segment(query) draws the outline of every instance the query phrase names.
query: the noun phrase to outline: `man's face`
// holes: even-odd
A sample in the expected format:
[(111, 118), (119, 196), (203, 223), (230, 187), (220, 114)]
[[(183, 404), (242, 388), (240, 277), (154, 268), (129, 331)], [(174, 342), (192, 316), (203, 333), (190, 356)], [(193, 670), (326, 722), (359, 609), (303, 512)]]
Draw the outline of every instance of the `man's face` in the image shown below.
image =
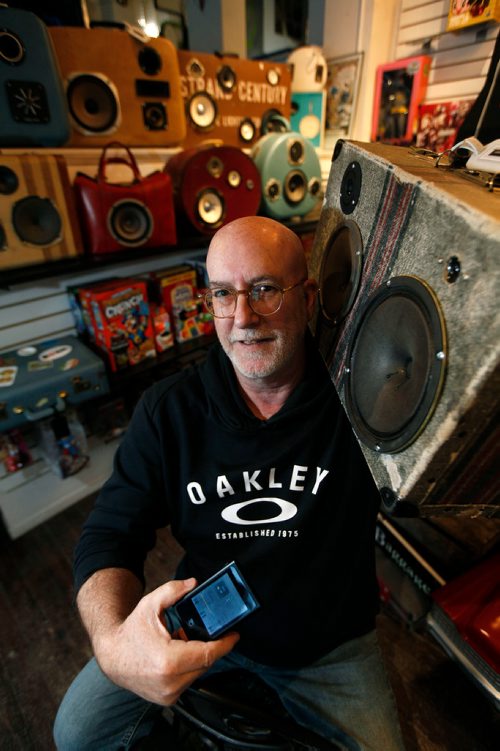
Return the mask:
[[(309, 299), (311, 295), (310, 283), (300, 285), (285, 293), (281, 308), (275, 313), (268, 316), (257, 315), (250, 307), (246, 295), (239, 295), (236, 310), (232, 318), (214, 318), (217, 334), (222, 346), (238, 374), (247, 379), (268, 379), (272, 381), (286, 379), (303, 356), (304, 334), (311, 311)], [(253, 284), (267, 282), (284, 288), (295, 284), (306, 276), (299, 264), (289, 262), (289, 254), (276, 252), (276, 238), (253, 236), (246, 235), (227, 247), (218, 248), (217, 252), (209, 255), (208, 268), (211, 288), (215, 285), (241, 290), (248, 290)]]

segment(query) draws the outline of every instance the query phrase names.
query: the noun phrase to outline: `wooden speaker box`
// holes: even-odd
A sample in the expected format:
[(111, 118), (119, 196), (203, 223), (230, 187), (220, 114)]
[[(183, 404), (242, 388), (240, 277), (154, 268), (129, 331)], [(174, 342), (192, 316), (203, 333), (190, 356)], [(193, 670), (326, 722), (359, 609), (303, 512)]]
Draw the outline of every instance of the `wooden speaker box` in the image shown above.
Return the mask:
[(128, 146), (148, 146), (165, 147), (178, 144), (185, 136), (186, 126), (176, 51), (171, 42), (163, 38), (140, 40), (125, 30), (108, 28), (54, 27), (49, 28), (55, 48), (66, 90), (66, 96), (73, 128), (68, 146), (102, 146), (115, 139)]
[(500, 330), (499, 317), (500, 197), (458, 171), (434, 166), (434, 161), (401, 147), (338, 141), (311, 258), (311, 274), (317, 278), (321, 289), (314, 330), (322, 354), (382, 496), (385, 509), (395, 514), (499, 516), (499, 374)]
[(73, 194), (64, 159), (60, 156), (24, 154), (20, 156), (0, 154), (0, 270), (61, 260), (83, 253), (79, 226), (73, 200)]
[(207, 141), (221, 141), (225, 144), (243, 148), (250, 147), (266, 130), (267, 124), (272, 115), (280, 115), (289, 119), (291, 111), (291, 100), (290, 93), (291, 75), (289, 66), (284, 63), (257, 61), (183, 50), (177, 50), (178, 55), (182, 93), (185, 104), (187, 123), (187, 133), (182, 145), (186, 148), (196, 146)]

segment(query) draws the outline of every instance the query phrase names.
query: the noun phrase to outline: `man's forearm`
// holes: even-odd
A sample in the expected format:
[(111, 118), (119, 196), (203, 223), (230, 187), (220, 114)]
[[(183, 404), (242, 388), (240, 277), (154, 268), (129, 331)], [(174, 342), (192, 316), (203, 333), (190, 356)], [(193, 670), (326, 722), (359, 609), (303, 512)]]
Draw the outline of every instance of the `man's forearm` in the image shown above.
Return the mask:
[(96, 572), (83, 584), (77, 596), (77, 606), (83, 623), (89, 635), (96, 655), (98, 654), (100, 642), (108, 636), (123, 622), (136, 606), (143, 594), (143, 588), (142, 584), (133, 573), (128, 570), (119, 568), (108, 568)]

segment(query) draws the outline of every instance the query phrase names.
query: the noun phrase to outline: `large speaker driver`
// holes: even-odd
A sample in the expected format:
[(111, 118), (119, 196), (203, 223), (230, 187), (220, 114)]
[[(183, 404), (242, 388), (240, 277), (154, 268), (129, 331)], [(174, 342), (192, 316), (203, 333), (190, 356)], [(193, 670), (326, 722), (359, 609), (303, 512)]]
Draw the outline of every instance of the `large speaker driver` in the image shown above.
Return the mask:
[(398, 146), (339, 142), (334, 156), (310, 262), (310, 273), (318, 280), (321, 291), (313, 327), (318, 346), (357, 436), (388, 513), (500, 517), (500, 403), (500, 316), (497, 303), (499, 295), (500, 219), (498, 197), (462, 171), (436, 167), (433, 160)]
[(119, 114), (118, 93), (112, 82), (97, 73), (87, 73), (80, 75), (73, 76), (69, 81), (67, 89), (67, 97), (70, 113), (78, 130), (83, 133), (90, 134), (110, 134), (119, 126)]
[(188, 120), (194, 127), (204, 131), (211, 129), (214, 126), (217, 114), (217, 105), (214, 99), (206, 92), (199, 92), (191, 97), (187, 104), (187, 110)]
[(374, 293), (360, 313), (357, 329), (353, 337), (347, 359), (345, 386), (347, 410), (352, 424), (359, 438), (372, 450), (390, 453), (401, 451), (414, 441), (423, 430), (434, 409), (440, 395), (444, 379), (446, 352), (446, 332), (438, 301), (432, 290), (424, 281), (409, 276), (393, 278)]
[(120, 243), (126, 246), (135, 247), (145, 244), (153, 232), (154, 222), (151, 212), (145, 204), (137, 200), (129, 198), (114, 204), (111, 208), (108, 215), (108, 228), (113, 237)]
[(43, 246), (49, 246), (60, 241), (61, 237), (62, 222), (58, 210), (50, 199), (37, 196), (28, 196), (21, 199), (14, 204), (12, 210), (12, 222), (14, 230), (22, 241), (30, 245)]

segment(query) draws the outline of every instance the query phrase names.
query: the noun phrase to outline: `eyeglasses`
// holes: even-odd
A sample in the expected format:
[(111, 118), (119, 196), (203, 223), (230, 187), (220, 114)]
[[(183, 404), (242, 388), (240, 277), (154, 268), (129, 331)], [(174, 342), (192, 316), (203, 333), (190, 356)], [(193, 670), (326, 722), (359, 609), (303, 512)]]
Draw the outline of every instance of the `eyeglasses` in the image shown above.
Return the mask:
[(217, 318), (229, 318), (234, 316), (239, 295), (246, 295), (248, 303), (252, 311), (261, 316), (266, 316), (274, 314), (281, 308), (285, 293), (306, 282), (306, 277), (295, 284), (285, 288), (266, 282), (260, 282), (253, 285), (247, 290), (239, 290), (228, 287), (213, 287), (200, 295), (210, 313)]

